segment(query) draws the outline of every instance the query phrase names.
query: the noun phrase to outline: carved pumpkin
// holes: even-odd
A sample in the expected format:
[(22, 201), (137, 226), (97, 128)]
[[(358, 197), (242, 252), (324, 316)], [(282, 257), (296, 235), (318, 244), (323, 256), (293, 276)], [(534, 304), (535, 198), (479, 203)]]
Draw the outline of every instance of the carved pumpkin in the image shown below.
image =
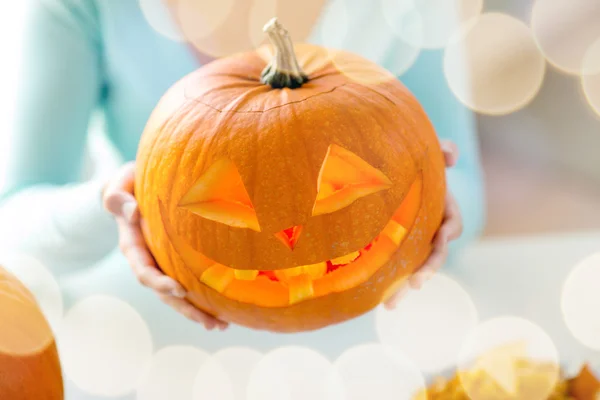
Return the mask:
[(293, 46), (287, 33), (275, 19), (265, 27), (275, 47), (274, 57), (269, 47), (217, 60), (182, 78), (163, 96), (147, 123), (138, 152), (135, 191), (143, 218), (142, 231), (156, 260), (165, 273), (182, 283), (190, 291), (189, 300), (196, 306), (227, 321), (258, 329), (286, 332), (313, 330), (356, 317), (374, 308), (425, 261), (430, 252), (432, 240), (442, 220), (445, 194), (445, 164), (436, 134), (421, 105), (391, 73), (356, 55), (305, 44)]
[(0, 399), (21, 400), (41, 399), (54, 400), (60, 400), (64, 398), (62, 373), (60, 361), (52, 331), (33, 296), (25, 286), (15, 277), (0, 266), (0, 318), (2, 322), (0, 330)]

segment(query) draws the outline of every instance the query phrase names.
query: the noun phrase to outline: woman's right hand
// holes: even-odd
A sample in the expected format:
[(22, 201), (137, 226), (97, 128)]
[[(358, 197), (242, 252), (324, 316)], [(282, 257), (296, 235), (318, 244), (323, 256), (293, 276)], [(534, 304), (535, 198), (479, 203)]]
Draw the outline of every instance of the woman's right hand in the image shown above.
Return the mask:
[(115, 217), (119, 230), (119, 241), (120, 249), (127, 259), (134, 273), (141, 284), (155, 291), (162, 301), (189, 319), (196, 322), (203, 324), (206, 329), (211, 330), (216, 327), (222, 330), (226, 329), (229, 324), (201, 311), (185, 299), (186, 292), (180, 284), (160, 271), (155, 260), (148, 249), (141, 230), (139, 209), (133, 193), (135, 165), (131, 162), (124, 165), (113, 179), (108, 182), (103, 191), (103, 202), (105, 209)]

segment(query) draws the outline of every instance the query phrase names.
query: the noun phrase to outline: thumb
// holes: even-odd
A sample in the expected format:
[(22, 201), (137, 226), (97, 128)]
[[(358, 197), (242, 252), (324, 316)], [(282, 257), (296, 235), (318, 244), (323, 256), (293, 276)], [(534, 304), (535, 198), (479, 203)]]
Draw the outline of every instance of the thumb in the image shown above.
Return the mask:
[(134, 167), (133, 163), (128, 163), (120, 169), (116, 176), (111, 179), (107, 184), (103, 192), (103, 204), (106, 210), (117, 217), (121, 217), (131, 222), (135, 219), (137, 212), (137, 202), (133, 194), (134, 178)]

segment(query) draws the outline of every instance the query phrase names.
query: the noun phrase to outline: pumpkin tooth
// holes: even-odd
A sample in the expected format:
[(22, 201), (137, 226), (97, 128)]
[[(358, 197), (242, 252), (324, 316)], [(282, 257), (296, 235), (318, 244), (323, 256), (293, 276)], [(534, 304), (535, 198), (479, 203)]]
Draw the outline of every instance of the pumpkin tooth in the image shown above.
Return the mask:
[(291, 278), (288, 284), (289, 288), (289, 303), (294, 304), (311, 297), (314, 295), (313, 281), (307, 273)]
[(297, 267), (289, 268), (288, 269), (282, 270), (282, 271), (286, 278), (292, 278), (301, 275), (303, 272), (303, 267), (301, 266)]
[(219, 264), (215, 264), (207, 269), (201, 276), (200, 280), (207, 285), (212, 288), (219, 292), (223, 292), (229, 284), (233, 281), (234, 277), (234, 273), (231, 269)]
[(298, 276), (303, 273), (301, 265), (300, 267), (294, 267), (281, 270), (278, 270), (274, 271), (275, 276), (282, 282), (286, 283), (287, 282), (292, 278)]
[(327, 264), (326, 262), (322, 262), (320, 263), (303, 266), (301, 267), (303, 272), (308, 275), (313, 279), (317, 279), (325, 275), (325, 274), (327, 270)]
[(235, 278), (241, 280), (252, 280), (256, 279), (260, 271), (256, 270), (237, 270), (237, 268), (234, 272), (235, 274)]
[(355, 260), (359, 257), (360, 253), (360, 251), (356, 251), (347, 255), (330, 260), (333, 265), (344, 265), (349, 263)]
[(394, 220), (390, 220), (383, 230), (383, 234), (390, 238), (398, 247), (402, 241), (407, 233), (406, 228)]

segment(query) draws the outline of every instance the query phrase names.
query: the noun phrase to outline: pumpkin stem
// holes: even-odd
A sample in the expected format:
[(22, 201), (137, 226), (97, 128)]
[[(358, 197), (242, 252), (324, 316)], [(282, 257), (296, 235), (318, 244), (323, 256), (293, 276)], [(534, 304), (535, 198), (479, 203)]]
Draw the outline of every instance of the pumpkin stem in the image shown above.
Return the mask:
[(275, 17), (264, 26), (263, 31), (266, 32), (275, 49), (275, 55), (269, 64), (263, 71), (261, 75), (261, 82), (277, 89), (284, 88), (288, 88), (293, 89), (298, 88), (308, 81), (308, 77), (302, 70), (299, 64), (294, 51), (294, 47), (288, 32)]

